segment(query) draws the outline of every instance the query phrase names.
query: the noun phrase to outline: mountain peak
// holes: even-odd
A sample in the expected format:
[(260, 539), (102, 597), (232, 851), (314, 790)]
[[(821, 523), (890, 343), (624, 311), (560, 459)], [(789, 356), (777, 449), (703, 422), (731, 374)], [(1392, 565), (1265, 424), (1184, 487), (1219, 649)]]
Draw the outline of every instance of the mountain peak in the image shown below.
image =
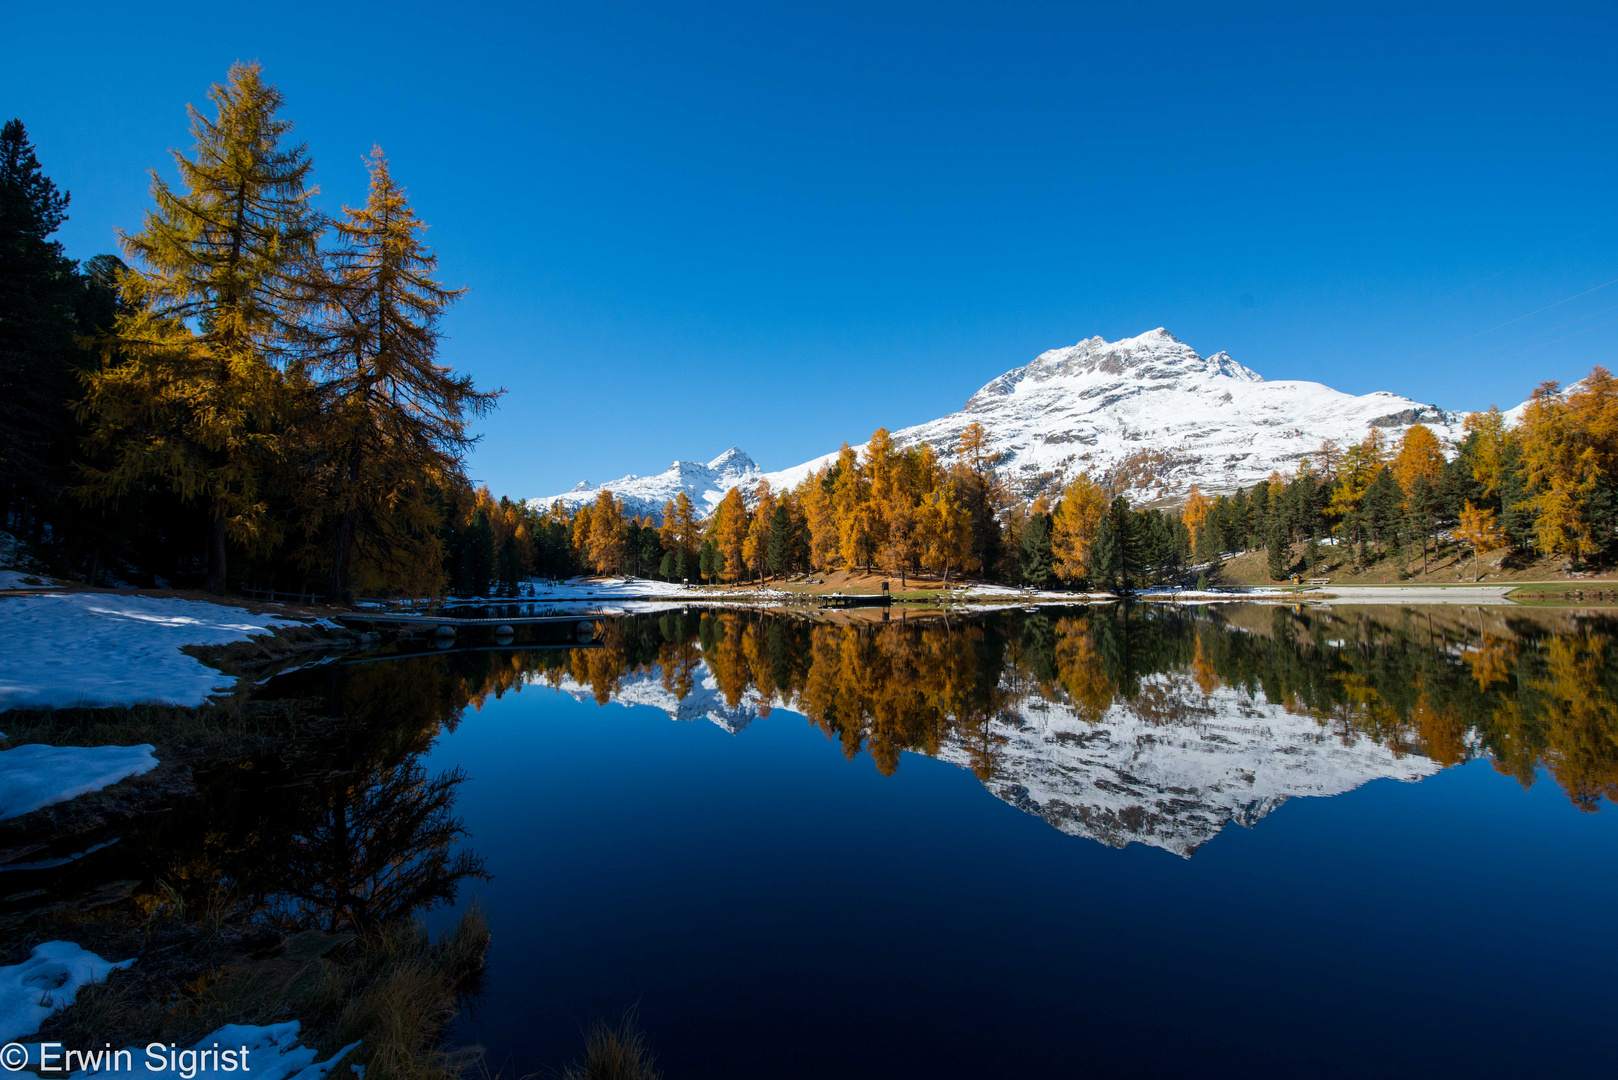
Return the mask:
[(1087, 383), (1110, 382), (1160, 382), (1225, 378), (1248, 382), (1263, 382), (1262, 377), (1234, 361), (1227, 353), (1219, 352), (1205, 358), (1161, 326), (1137, 336), (1110, 342), (1098, 335), (1069, 347), (1047, 350), (1025, 366), (1007, 372), (980, 389), (965, 405), (968, 412), (984, 411), (1008, 395), (1029, 392), (1033, 387), (1055, 380), (1082, 380)]
[(736, 446), (732, 446), (716, 458), (709, 462), (707, 467), (721, 475), (734, 475), (760, 471), (759, 468), (750, 456)]
[[(1315, 382), (1292, 380), (1267, 381), (1220, 350), (1205, 357), (1161, 326), (1111, 343), (1099, 335), (1045, 353), (989, 382), (958, 412), (892, 433), (897, 446), (907, 447), (926, 442), (947, 460), (954, 456), (964, 431), (974, 423), (986, 428), (998, 469), (1014, 488), (1032, 497), (1085, 471), (1146, 503), (1177, 498), (1195, 484), (1212, 493), (1249, 485), (1278, 470), (1289, 472), (1325, 438), (1349, 446), (1375, 427), (1394, 439), (1413, 422), (1425, 423), (1449, 446), (1464, 437), (1460, 416), (1386, 391), (1352, 396)], [(776, 489), (793, 486), (837, 456), (830, 454), (778, 472), (766, 473), (741, 449), (733, 445), (707, 464), (683, 460), (656, 477), (629, 477), (530, 502), (537, 507), (559, 504), (570, 509), (586, 504), (601, 487), (612, 490), (632, 513), (657, 515), (668, 500), (685, 491), (701, 516), (712, 512), (734, 486), (746, 497), (765, 479)]]

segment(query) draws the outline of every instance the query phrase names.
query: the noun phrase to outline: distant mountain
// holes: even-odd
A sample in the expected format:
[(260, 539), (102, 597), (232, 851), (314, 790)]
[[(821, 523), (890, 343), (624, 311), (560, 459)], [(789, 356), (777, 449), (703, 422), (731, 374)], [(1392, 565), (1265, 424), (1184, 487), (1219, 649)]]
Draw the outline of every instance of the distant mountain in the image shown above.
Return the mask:
[[(1449, 450), (1462, 438), (1462, 415), (1384, 391), (1354, 397), (1313, 381), (1268, 381), (1221, 351), (1205, 358), (1162, 328), (1112, 343), (1097, 337), (1045, 353), (986, 384), (959, 412), (893, 433), (898, 446), (929, 442), (946, 460), (954, 457), (961, 432), (974, 421), (986, 428), (1001, 473), (1031, 494), (1082, 471), (1115, 478), (1141, 503), (1178, 499), (1195, 483), (1210, 492), (1229, 491), (1293, 468), (1328, 438), (1344, 446), (1360, 441), (1374, 427), (1395, 441), (1415, 422), (1429, 426)], [(709, 463), (677, 462), (657, 477), (630, 476), (604, 485), (582, 484), (567, 494), (531, 501), (539, 506), (559, 501), (570, 508), (593, 499), (602, 486), (615, 491), (636, 513), (657, 512), (674, 491), (686, 490), (700, 511), (711, 510), (733, 484), (748, 494), (762, 478), (779, 487), (793, 484), (835, 456), (835, 452), (783, 471), (765, 473), (737, 447)]]
[(1221, 351), (1205, 358), (1161, 328), (1110, 344), (1099, 337), (1043, 353), (1028, 365), (1003, 374), (979, 390), (960, 412), (895, 433), (900, 445), (924, 441), (951, 456), (962, 430), (973, 421), (985, 426), (1003, 473), (1036, 491), (1043, 476), (1112, 475), (1133, 491), (1138, 502), (1180, 497), (1195, 483), (1210, 491), (1228, 491), (1292, 469), (1329, 437), (1344, 446), (1362, 440), (1370, 429), (1381, 428), (1392, 442), (1417, 421), (1429, 426), (1448, 447), (1461, 437), (1462, 415), (1385, 391), (1354, 397), (1313, 381), (1268, 381)]
[(650, 476), (631, 474), (617, 480), (599, 484), (582, 482), (569, 492), (559, 495), (528, 500), (528, 505), (540, 510), (557, 503), (570, 511), (594, 501), (601, 490), (609, 490), (636, 516), (650, 515), (660, 518), (663, 506), (683, 491), (689, 496), (698, 514), (703, 517), (715, 510), (729, 488), (736, 486), (750, 493), (765, 475), (746, 453), (734, 446), (706, 464), (692, 461), (675, 461), (662, 473)]

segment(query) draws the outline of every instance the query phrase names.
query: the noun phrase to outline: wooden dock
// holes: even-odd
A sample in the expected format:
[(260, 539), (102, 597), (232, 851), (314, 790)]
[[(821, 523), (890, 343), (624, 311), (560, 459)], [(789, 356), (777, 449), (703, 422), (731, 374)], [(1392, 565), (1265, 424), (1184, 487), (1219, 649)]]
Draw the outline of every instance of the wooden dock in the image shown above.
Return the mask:
[(362, 630), (385, 629), (407, 632), (420, 631), (441, 639), (456, 637), (462, 631), (484, 630), (493, 633), (497, 639), (516, 635), (522, 627), (550, 626), (575, 628), (574, 635), (579, 642), (590, 641), (595, 635), (598, 621), (608, 616), (604, 613), (586, 613), (493, 617), (468, 617), (407, 613), (369, 613), (351, 612), (337, 616), (336, 620), (346, 627)]
[(884, 591), (876, 594), (844, 594), (840, 593), (826, 594), (816, 598), (824, 607), (843, 608), (873, 606), (887, 606), (891, 604), (890, 592)]
[(449, 627), (477, 627), (507, 625), (511, 626), (589, 622), (608, 617), (608, 613), (589, 612), (569, 614), (495, 617), (466, 617), (442, 615), (399, 613), (345, 613), (335, 617), (338, 621), (346, 625)]

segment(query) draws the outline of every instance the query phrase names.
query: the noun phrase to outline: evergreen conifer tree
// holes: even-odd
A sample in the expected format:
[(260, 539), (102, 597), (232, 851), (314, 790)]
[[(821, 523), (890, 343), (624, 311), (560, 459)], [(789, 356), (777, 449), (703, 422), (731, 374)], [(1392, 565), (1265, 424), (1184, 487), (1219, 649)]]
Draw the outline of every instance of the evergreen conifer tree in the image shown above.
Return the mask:
[(637, 574), (648, 575), (660, 571), (660, 561), (662, 554), (662, 547), (657, 529), (649, 524), (642, 527), (638, 541)]
[(712, 536), (703, 540), (699, 555), (699, 568), (702, 578), (708, 581), (717, 581), (725, 572), (725, 556)]
[(1121, 588), (1127, 591), (1133, 588), (1138, 569), (1138, 533), (1136, 515), (1131, 511), (1128, 499), (1121, 495), (1115, 497), (1110, 507), (1108, 517), (1116, 567), (1116, 578)]
[(496, 561), (496, 576), (499, 582), (501, 594), (505, 596), (516, 596), (522, 575), (521, 559), (514, 536), (507, 536), (501, 544)]
[(1278, 519), (1271, 519), (1267, 541), (1267, 574), (1272, 581), (1286, 579), (1289, 568), (1289, 557), (1288, 544), (1285, 532)]
[(494, 577), (496, 556), (493, 529), (485, 509), (480, 505), (474, 512), (462, 538), (460, 566), (457, 576), (458, 593), (463, 596), (485, 596)]
[(1052, 516), (1044, 513), (1032, 513), (1024, 527), (1021, 539), (1018, 571), (1022, 582), (1035, 588), (1045, 588), (1050, 586), (1053, 574), (1052, 537)]
[(1098, 520), (1089, 554), (1088, 577), (1092, 583), (1105, 589), (1113, 589), (1118, 587), (1121, 559), (1117, 539), (1114, 532), (1112, 515), (1108, 513)]
[(76, 302), (80, 292), (75, 263), (66, 257), (61, 244), (50, 238), (66, 219), (69, 196), (45, 176), (22, 122), (13, 118), (0, 129), (0, 523), (18, 527), (24, 514), (36, 541), (41, 535), (45, 509), (64, 480), (61, 469), (62, 433), (72, 427), (67, 401), (76, 394), (75, 357)]
[(784, 575), (793, 569), (794, 546), (793, 541), (791, 515), (788, 503), (784, 499), (776, 507), (770, 519), (767, 546), (767, 562), (769, 570), (778, 576)]

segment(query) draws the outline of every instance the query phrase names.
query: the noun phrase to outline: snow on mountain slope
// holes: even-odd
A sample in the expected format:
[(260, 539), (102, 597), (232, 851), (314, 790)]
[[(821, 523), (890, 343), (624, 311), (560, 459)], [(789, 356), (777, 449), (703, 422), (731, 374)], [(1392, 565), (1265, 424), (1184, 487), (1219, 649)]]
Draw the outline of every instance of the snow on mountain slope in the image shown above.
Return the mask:
[[(1346, 447), (1377, 427), (1393, 442), (1416, 421), (1431, 427), (1448, 449), (1462, 438), (1462, 415), (1387, 392), (1353, 396), (1312, 381), (1268, 381), (1221, 351), (1205, 358), (1162, 328), (1110, 344), (1099, 337), (1045, 353), (986, 384), (956, 413), (893, 433), (900, 447), (929, 442), (946, 460), (954, 457), (961, 432), (972, 422), (983, 424), (1003, 475), (1030, 493), (1085, 470), (1098, 477), (1113, 474), (1138, 502), (1179, 498), (1195, 483), (1214, 493), (1250, 485), (1277, 470), (1288, 472), (1329, 438)], [(537, 507), (559, 502), (571, 509), (592, 499), (603, 486), (623, 498), (635, 513), (655, 513), (679, 490), (687, 490), (700, 513), (712, 510), (732, 484), (749, 494), (761, 478), (777, 487), (790, 486), (835, 457), (835, 452), (779, 472), (765, 473), (737, 448), (709, 463), (677, 462), (658, 477), (631, 476), (605, 485), (582, 484), (566, 495), (530, 500)]]
[[(999, 744), (992, 775), (983, 783), (991, 794), (1068, 834), (1120, 848), (1134, 841), (1189, 857), (1232, 822), (1248, 828), (1291, 798), (1336, 796), (1376, 779), (1419, 780), (1442, 767), (1425, 757), (1396, 754), (1377, 742), (1356, 736), (1346, 741), (1308, 717), (1224, 686), (1204, 695), (1185, 673), (1150, 676), (1134, 703), (1115, 702), (1094, 724), (1064, 705), (1029, 696), (995, 719), (988, 734)], [(666, 687), (659, 667), (622, 678), (611, 698), (618, 705), (652, 707), (679, 721), (706, 719), (735, 735), (773, 707), (750, 687), (735, 707), (727, 704), (706, 664), (697, 664), (685, 699)], [(967, 769), (972, 766), (971, 750), (953, 738), (939, 748), (938, 758)], [(595, 700), (594, 689), (564, 677), (557, 688), (581, 701)], [(776, 704), (773, 709), (796, 713), (789, 705)]]
[(529, 499), (527, 505), (541, 510), (558, 503), (570, 512), (593, 501), (601, 490), (609, 490), (623, 502), (627, 511), (637, 516), (651, 515), (660, 518), (663, 506), (683, 491), (691, 500), (699, 517), (713, 512), (731, 486), (751, 493), (765, 474), (745, 452), (734, 446), (708, 463), (675, 460), (663, 473), (650, 476), (631, 475), (599, 485), (583, 481), (569, 492), (560, 495)]
[(1222, 352), (1205, 358), (1161, 328), (1110, 344), (1099, 337), (1041, 354), (1031, 363), (1000, 376), (979, 390), (960, 412), (895, 433), (896, 443), (908, 445), (924, 441), (950, 456), (967, 424), (982, 423), (1007, 478), (1036, 482), (1040, 474), (1124, 474), (1138, 501), (1183, 495), (1195, 483), (1210, 491), (1226, 491), (1264, 479), (1274, 470), (1288, 471), (1329, 437), (1346, 446), (1379, 427), (1392, 442), (1416, 421), (1430, 426), (1445, 444), (1460, 439), (1462, 416), (1383, 391), (1356, 397), (1310, 381), (1268, 381)]

